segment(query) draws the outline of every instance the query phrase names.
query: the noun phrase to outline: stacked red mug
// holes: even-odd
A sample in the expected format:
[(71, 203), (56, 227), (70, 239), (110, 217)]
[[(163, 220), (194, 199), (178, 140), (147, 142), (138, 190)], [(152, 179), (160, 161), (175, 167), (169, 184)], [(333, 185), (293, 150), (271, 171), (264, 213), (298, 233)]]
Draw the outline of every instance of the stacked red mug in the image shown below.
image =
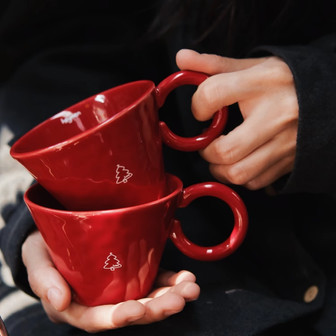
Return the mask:
[[(75, 300), (89, 306), (113, 303), (144, 297), (150, 290), (156, 276), (166, 241), (170, 238), (181, 252), (192, 258), (203, 260), (216, 260), (228, 256), (238, 248), (244, 239), (248, 224), (247, 211), (241, 198), (230, 188), (220, 183), (205, 182), (184, 188), (182, 182), (178, 177), (166, 173), (163, 164), (162, 143), (181, 151), (194, 151), (204, 148), (224, 131), (228, 112), (225, 107), (216, 113), (209, 128), (201, 135), (191, 138), (184, 138), (173, 133), (165, 123), (159, 121), (158, 112), (173, 89), (185, 84), (198, 85), (208, 77), (204, 74), (188, 71), (180, 71), (166, 78), (157, 86), (150, 80), (137, 81), (115, 87), (86, 99), (58, 113), (40, 124), (21, 137), (11, 148), (11, 155), (17, 160), (33, 175), (37, 183), (26, 191), (24, 198), (35, 222), (45, 241), (52, 259), (57, 268), (72, 288)], [(217, 197), (230, 206), (234, 216), (234, 224), (230, 237), (216, 246), (205, 247), (194, 244), (184, 235), (179, 221), (175, 219), (176, 209), (187, 205), (196, 198), (206, 196)]]

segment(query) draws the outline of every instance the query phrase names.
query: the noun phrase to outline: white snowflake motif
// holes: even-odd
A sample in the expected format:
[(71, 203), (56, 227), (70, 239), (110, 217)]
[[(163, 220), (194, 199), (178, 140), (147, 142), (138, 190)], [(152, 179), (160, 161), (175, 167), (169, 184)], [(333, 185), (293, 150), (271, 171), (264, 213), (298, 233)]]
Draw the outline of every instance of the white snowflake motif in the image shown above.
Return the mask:
[(117, 269), (122, 267), (122, 265), (118, 259), (116, 255), (115, 255), (111, 252), (110, 252), (106, 260), (105, 259), (105, 264), (103, 268), (107, 270), (114, 271)]
[(117, 163), (116, 174), (116, 183), (119, 184), (123, 183), (127, 183), (128, 181), (133, 175), (129, 170), (125, 168), (126, 167), (118, 164)]

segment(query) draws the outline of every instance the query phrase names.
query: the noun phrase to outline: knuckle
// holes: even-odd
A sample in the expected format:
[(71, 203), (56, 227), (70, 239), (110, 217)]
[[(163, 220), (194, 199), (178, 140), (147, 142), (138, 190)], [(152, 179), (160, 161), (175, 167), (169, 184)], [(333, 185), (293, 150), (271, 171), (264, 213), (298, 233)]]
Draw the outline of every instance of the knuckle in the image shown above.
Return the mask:
[(49, 315), (47, 315), (49, 319), (52, 323), (59, 324), (63, 323), (62, 322), (58, 320), (58, 319), (53, 316)]
[(197, 90), (194, 95), (195, 101), (196, 99), (199, 104), (202, 102), (202, 105), (207, 105), (211, 102), (212, 98), (212, 90), (211, 86), (213, 85), (206, 85), (206, 81), (200, 84)]
[(23, 262), (27, 267), (28, 256), (29, 252), (37, 248), (38, 246), (40, 235), (38, 231), (37, 231), (28, 236), (27, 238), (23, 243), (21, 247), (21, 253), (23, 261)]
[(54, 311), (54, 310), (50, 308), (49, 304), (43, 300), (41, 300), (41, 303), (45, 312), (47, 316), (50, 321), (56, 324), (61, 324), (63, 322), (58, 315), (58, 313)]
[(224, 136), (222, 135), (216, 140), (218, 141), (213, 142), (213, 152), (215, 157), (220, 161), (224, 163), (225, 155), (225, 148), (223, 145)]
[(102, 331), (101, 329), (97, 328), (95, 328), (87, 326), (87, 327), (84, 328), (84, 332), (85, 331), (90, 334), (98, 333), (98, 332)]
[(205, 72), (211, 75), (218, 73), (221, 65), (221, 56), (213, 54), (209, 54), (203, 53), (202, 56), (204, 56), (207, 60), (205, 68)]
[(284, 114), (285, 122), (287, 125), (290, 124), (297, 124), (298, 122), (298, 109), (299, 111), (298, 102), (296, 96), (292, 95), (294, 96), (287, 96), (286, 102), (285, 103), (286, 105), (284, 110), (288, 112)]
[(219, 103), (222, 99), (222, 95), (223, 91), (222, 86), (218, 84), (216, 76), (210, 77), (199, 85), (197, 89), (192, 98), (192, 109), (196, 118), (202, 121), (207, 120), (219, 109), (218, 105), (222, 105)]
[(281, 79), (285, 82), (292, 82), (293, 80), (293, 76), (288, 66), (285, 62), (280, 59), (276, 57), (274, 57), (270, 59), (270, 60), (269, 66), (267, 68), (268, 72), (267, 72), (270, 77), (275, 79), (277, 80)]
[(40, 283), (40, 277), (37, 272), (28, 272), (28, 281), (32, 291), (40, 298), (44, 298), (45, 295), (46, 298), (46, 294), (44, 295)]
[[(291, 71), (285, 62), (275, 57), (272, 57), (266, 62), (258, 67), (259, 73), (259, 80), (267, 84), (268, 88), (271, 84), (285, 86), (292, 85), (294, 81), (292, 72)], [(260, 73), (260, 69), (262, 70)]]
[(257, 190), (263, 187), (260, 182), (256, 180), (252, 180), (252, 181), (247, 182), (245, 185), (246, 188), (252, 191)]
[(84, 322), (82, 318), (80, 322), (81, 323), (80, 328), (84, 330), (86, 332), (90, 334), (92, 334), (107, 330), (108, 329), (113, 329), (112, 325), (103, 326), (99, 324), (98, 324), (94, 321), (92, 321), (89, 319), (85, 321)]
[(239, 167), (232, 165), (227, 171), (227, 177), (230, 182), (237, 185), (242, 185), (246, 184), (249, 180), (249, 178), (248, 174), (246, 170)]
[(215, 74), (227, 71), (230, 65), (229, 59), (225, 57), (217, 55), (211, 55), (211, 60), (209, 59), (207, 71), (210, 74)]
[(269, 68), (269, 74), (273, 77), (277, 79), (288, 79), (287, 70), (287, 66), (285, 63), (281, 62), (275, 62), (272, 67)]
[(21, 247), (21, 252), (23, 264), (26, 266), (27, 264), (27, 257), (26, 259), (27, 252), (29, 249), (29, 244), (26, 239), (26, 242), (25, 240)]
[(56, 313), (52, 310), (42, 301), (42, 304), (45, 311), (49, 320), (52, 322), (56, 324), (61, 324), (65, 322), (59, 316), (57, 312)]
[(213, 149), (214, 155), (218, 161), (222, 164), (227, 164), (225, 165), (231, 164), (235, 162), (235, 150), (228, 142), (226, 136), (222, 135), (213, 143)]

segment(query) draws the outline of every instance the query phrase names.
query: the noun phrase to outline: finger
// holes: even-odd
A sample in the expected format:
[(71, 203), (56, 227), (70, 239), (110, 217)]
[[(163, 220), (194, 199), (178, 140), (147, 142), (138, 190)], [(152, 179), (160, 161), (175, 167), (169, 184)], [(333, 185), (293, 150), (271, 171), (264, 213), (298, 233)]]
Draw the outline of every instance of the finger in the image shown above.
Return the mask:
[(200, 288), (197, 283), (192, 282), (184, 281), (172, 287), (171, 286), (170, 293), (174, 293), (184, 298), (186, 302), (194, 301), (199, 297), (200, 293)]
[(231, 165), (245, 157), (263, 144), (269, 140), (280, 131), (268, 123), (267, 128), (257, 131), (260, 127), (260, 122), (258, 117), (246, 119), (242, 124), (238, 126), (232, 131), (226, 135), (222, 135), (216, 139), (208, 146), (204, 149), (200, 151), (201, 156), (210, 163), (217, 164)]
[[(223, 107), (239, 102), (240, 105), (256, 97), (264, 95), (267, 98), (265, 92), (270, 92), (278, 97), (278, 101), (283, 103), (284, 98), (290, 97), (288, 104), (297, 103), (295, 91), (293, 84), (293, 76), (287, 65), (275, 57), (265, 58), (264, 62), (248, 68), (237, 71), (217, 74), (208, 78), (199, 85), (192, 98), (192, 110), (196, 118), (201, 121), (210, 119), (214, 112)], [(265, 99), (266, 104), (271, 99)], [(284, 92), (287, 88), (291, 92)]]
[(211, 118), (213, 114), (224, 106), (228, 106), (251, 98), (264, 89), (260, 87), (259, 82), (260, 80), (253, 70), (250, 68), (237, 72), (223, 73), (211, 76), (201, 83), (193, 95), (191, 105), (192, 111), (196, 119), (200, 121), (205, 121)]
[(203, 72), (212, 75), (224, 72), (232, 72), (245, 69), (260, 63), (266, 59), (264, 58), (237, 59), (224, 57), (212, 54), (201, 54), (195, 51), (188, 49), (181, 49), (176, 55), (176, 63), (181, 70), (190, 70)]
[(212, 174), (218, 179), (223, 182), (229, 181), (234, 184), (243, 185), (254, 179), (276, 163), (285, 158), (287, 158), (294, 162), (295, 155), (296, 141), (296, 137), (288, 137), (288, 131), (280, 134), (273, 139), (256, 150), (241, 160), (231, 165), (211, 165), (210, 168)]
[(170, 293), (174, 293), (180, 296), (187, 302), (196, 300), (199, 296), (200, 292), (200, 288), (196, 283), (187, 281), (182, 281), (182, 282), (174, 286), (170, 287), (169, 286), (165, 287), (161, 287), (156, 289), (149, 294), (150, 299), (151, 298), (156, 298), (165, 294), (169, 292)]
[(258, 176), (254, 179), (250, 181), (246, 184), (245, 185), (246, 188), (251, 190), (255, 190), (266, 187), (270, 185), (281, 177), (291, 172), (293, 168), (294, 164), (293, 160), (289, 157), (288, 157), (281, 160), (264, 172)]
[[(232, 164), (242, 159), (281, 132), (289, 128), (293, 134), (292, 137), (296, 139), (297, 127), (297, 107), (288, 103), (282, 104), (275, 107), (269, 105), (268, 101), (261, 101), (257, 107), (248, 107), (253, 109), (253, 113), (250, 113), (245, 119), (243, 123), (238, 126), (228, 134), (220, 136), (204, 149), (200, 151), (201, 156), (208, 162), (216, 164), (223, 164), (227, 165)], [(292, 113), (286, 111), (296, 111)]]
[(50, 257), (43, 239), (39, 232), (35, 232), (27, 238), (26, 242), (22, 245), (22, 255), (23, 261), (27, 269), (28, 278), (31, 288), (36, 295), (42, 299), (47, 301), (57, 310), (63, 310), (70, 304), (71, 298), (71, 291), (67, 283), (56, 269)]
[(178, 273), (170, 271), (161, 271), (158, 276), (156, 280), (155, 286), (157, 287), (168, 286), (173, 286), (184, 281), (195, 282), (196, 278), (194, 274), (188, 271), (184, 270), (183, 270), (179, 272)]
[(143, 301), (146, 309), (146, 314), (141, 318), (134, 322), (134, 324), (146, 324), (156, 322), (164, 319), (183, 310), (185, 306), (186, 302), (183, 297), (174, 293), (168, 292), (164, 294), (150, 300)]
[(146, 310), (143, 304), (137, 301), (130, 300), (116, 305), (105, 305), (93, 307), (88, 307), (80, 305), (74, 302), (69, 307), (69, 308), (62, 312), (53, 311), (47, 304), (44, 307), (50, 317), (59, 322), (64, 322), (91, 333), (101, 331), (119, 328), (129, 325), (142, 318), (145, 314)]

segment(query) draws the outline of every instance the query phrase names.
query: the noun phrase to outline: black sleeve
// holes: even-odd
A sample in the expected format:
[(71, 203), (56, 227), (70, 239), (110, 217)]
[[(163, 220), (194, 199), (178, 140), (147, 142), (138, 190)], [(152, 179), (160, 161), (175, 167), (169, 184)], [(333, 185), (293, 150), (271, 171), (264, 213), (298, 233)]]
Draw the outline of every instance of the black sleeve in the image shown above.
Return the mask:
[(299, 122), (297, 140), (297, 149), (294, 168), (283, 188), (283, 192), (310, 192), (314, 193), (325, 192), (334, 192), (336, 188), (336, 33), (324, 37), (308, 45), (300, 46), (263, 46), (255, 50), (253, 54), (258, 56), (268, 54), (273, 54), (283, 59), (289, 66), (293, 74), (297, 93), (299, 108)]
[(34, 295), (28, 283), (26, 269), (22, 261), (21, 251), (21, 247), (26, 238), (32, 231), (36, 230), (36, 227), (23, 200), (19, 197), (16, 204), (11, 206), (4, 219), (6, 223), (5, 227), (0, 232), (0, 248), (3, 253), (6, 262), (11, 270), (13, 278), (17, 286), (28, 294), (30, 295)]

